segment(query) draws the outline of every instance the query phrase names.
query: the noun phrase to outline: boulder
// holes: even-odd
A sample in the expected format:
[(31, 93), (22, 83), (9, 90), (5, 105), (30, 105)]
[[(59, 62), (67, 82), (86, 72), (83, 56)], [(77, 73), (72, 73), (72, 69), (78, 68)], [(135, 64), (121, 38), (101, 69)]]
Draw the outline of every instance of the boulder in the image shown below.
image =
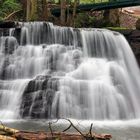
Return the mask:
[(136, 23), (136, 29), (140, 30), (140, 18), (139, 18)]
[(29, 82), (23, 94), (22, 101), (20, 109), (20, 113), (23, 118), (27, 117), (34, 118), (51, 118), (51, 110), (52, 104), (55, 94), (58, 89), (59, 82), (59, 78), (55, 78), (49, 75), (39, 75), (34, 79)]

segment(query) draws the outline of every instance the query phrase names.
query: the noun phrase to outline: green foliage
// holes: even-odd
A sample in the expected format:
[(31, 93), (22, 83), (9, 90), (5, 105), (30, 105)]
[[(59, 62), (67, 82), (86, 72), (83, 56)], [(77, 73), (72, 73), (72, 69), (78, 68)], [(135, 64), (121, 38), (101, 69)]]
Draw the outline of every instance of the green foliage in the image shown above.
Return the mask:
[(108, 29), (116, 31), (127, 30), (129, 30), (129, 28), (121, 27), (105, 27)]
[(89, 18), (88, 14), (84, 13), (79, 13), (76, 18), (75, 21), (75, 27), (80, 28), (81, 28), (86, 26), (89, 20)]
[(86, 3), (84, 4), (91, 3), (97, 3), (104, 2), (108, 2), (110, 0), (80, 0), (80, 3)]
[(17, 0), (3, 0), (0, 4), (0, 10), (1, 8), (0, 13), (0, 19), (4, 18), (4, 17), (13, 12), (21, 9), (21, 7), (20, 2), (19, 4)]
[(4, 18), (0, 17), (0, 22), (4, 20), (2, 19)]
[[(79, 2), (83, 4), (96, 3), (104, 2), (108, 2), (110, 0), (79, 0)], [(51, 2), (58, 3), (59, 3), (59, 0), (54, 0)], [(68, 0), (66, 1), (70, 3), (71, 1), (73, 4), (74, 0)]]
[(117, 25), (110, 22), (111, 21), (107, 21), (104, 19), (104, 15), (102, 11), (95, 11), (93, 12), (85, 12), (77, 14), (77, 16), (75, 20), (75, 27), (80, 28), (84, 27), (86, 28), (90, 27), (92, 28), (96, 28), (111, 27), (115, 26)]

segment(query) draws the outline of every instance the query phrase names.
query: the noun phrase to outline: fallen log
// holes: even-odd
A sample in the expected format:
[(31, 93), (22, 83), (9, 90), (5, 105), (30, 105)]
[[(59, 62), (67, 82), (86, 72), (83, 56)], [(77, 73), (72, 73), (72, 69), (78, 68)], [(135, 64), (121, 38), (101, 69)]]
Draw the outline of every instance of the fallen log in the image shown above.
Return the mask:
[(8, 133), (6, 134), (12, 135), (20, 131), (18, 130), (4, 126), (5, 125), (0, 125), (0, 131), (3, 132)]
[(16, 138), (8, 136), (2, 135), (0, 135), (0, 140), (18, 140)]
[(61, 132), (62, 133), (57, 132), (54, 132), (53, 135), (49, 132), (45, 133), (47, 132), (35, 132), (37, 133), (33, 132), (31, 133), (25, 132), (17, 132), (15, 135), (15, 136), (17, 139), (18, 140), (22, 139), (25, 140), (110, 140), (112, 138), (111, 135), (107, 134), (100, 134), (102, 135), (94, 134), (95, 133), (91, 134), (95, 137), (92, 138), (89, 136), (84, 135), (86, 136), (84, 137), (79, 134), (75, 133), (67, 133)]
[[(78, 133), (74, 133), (58, 132), (53, 132), (50, 128), (51, 132), (38, 131), (36, 132), (22, 131), (7, 127), (2, 124), (0, 126), (0, 140), (109, 140), (113, 137), (109, 134), (99, 134), (93, 133), (91, 132), (92, 126), (91, 124), (90, 132), (89, 134), (85, 134), (80, 132), (81, 131), (77, 129), (71, 121), (67, 119), (70, 123), (72, 127), (76, 129)], [(66, 129), (65, 130), (65, 131), (69, 129), (68, 128)], [(51, 124), (50, 127), (51, 129)]]

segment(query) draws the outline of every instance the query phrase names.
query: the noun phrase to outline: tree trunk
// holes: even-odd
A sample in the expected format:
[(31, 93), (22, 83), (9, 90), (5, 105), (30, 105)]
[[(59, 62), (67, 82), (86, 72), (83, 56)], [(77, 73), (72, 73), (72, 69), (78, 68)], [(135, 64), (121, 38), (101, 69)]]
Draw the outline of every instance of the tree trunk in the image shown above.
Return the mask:
[(114, 9), (110, 10), (105, 10), (104, 15), (104, 21), (110, 26), (120, 26), (120, 10), (118, 9)]
[(43, 0), (43, 20), (45, 20), (45, 22), (48, 18), (48, 0)]
[(67, 25), (70, 25), (70, 11), (69, 7), (70, 3), (70, 0), (67, 0), (66, 3), (68, 5), (66, 11), (67, 9), (67, 14), (66, 21)]
[(26, 0), (27, 4), (26, 13), (26, 21), (30, 21), (31, 15), (31, 1), (30, 0)]
[(1, 135), (0, 136), (0, 140), (17, 140), (17, 139), (12, 137)]
[(20, 2), (22, 5), (23, 13), (23, 17), (25, 18), (24, 21), (26, 19), (26, 15), (27, 5), (27, 0), (20, 0)]
[(65, 25), (66, 17), (66, 0), (61, 0), (61, 14), (60, 19), (61, 25)]
[(71, 26), (75, 27), (75, 23), (76, 11), (78, 0), (74, 0), (73, 15), (72, 17), (73, 25)]
[(27, 0), (26, 3), (26, 19), (27, 21), (34, 20), (45, 20), (45, 22), (48, 18), (49, 14), (48, 10), (49, 12), (48, 7), (47, 3), (48, 5), (48, 0)]
[(31, 0), (31, 20), (36, 20), (37, 18), (37, 0)]

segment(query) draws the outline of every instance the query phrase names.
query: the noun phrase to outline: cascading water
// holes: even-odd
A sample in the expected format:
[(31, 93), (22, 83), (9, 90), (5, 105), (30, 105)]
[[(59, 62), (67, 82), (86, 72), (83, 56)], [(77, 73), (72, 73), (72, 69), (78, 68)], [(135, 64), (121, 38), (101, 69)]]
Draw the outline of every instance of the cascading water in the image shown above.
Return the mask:
[(136, 61), (128, 43), (122, 35), (118, 33), (103, 29), (93, 29), (89, 30), (83, 29), (77, 29), (55, 26), (50, 23), (37, 22), (33, 23), (20, 23), (21, 28), (10, 29), (9, 36), (1, 36), (0, 39), (0, 113), (0, 119), (16, 119), (20, 117), (41, 118), (68, 118), (83, 119), (104, 120), (108, 119), (110, 120), (125, 119), (140, 118), (140, 97), (139, 90), (140, 92), (139, 70)]

